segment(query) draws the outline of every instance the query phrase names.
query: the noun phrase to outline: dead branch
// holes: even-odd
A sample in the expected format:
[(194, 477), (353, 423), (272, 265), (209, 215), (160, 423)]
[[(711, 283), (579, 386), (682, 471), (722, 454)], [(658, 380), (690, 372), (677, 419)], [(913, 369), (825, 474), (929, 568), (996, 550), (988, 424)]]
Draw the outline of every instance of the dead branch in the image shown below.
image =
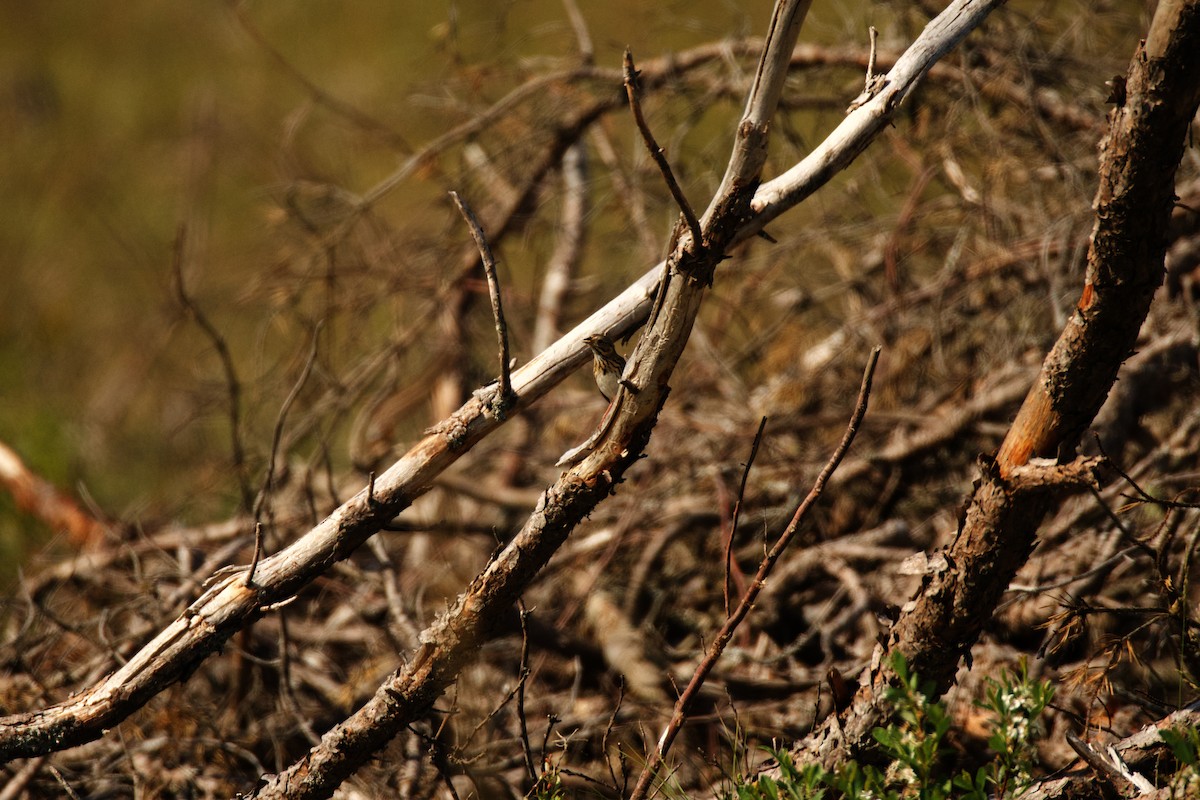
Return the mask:
[[(344, 559), (407, 506), (449, 465), (504, 422), (492, 414), (487, 394), (471, 398), (377, 478), (370, 497), (365, 487), (289, 547), (261, 561), (253, 588), (243, 586), (240, 574), (215, 575), (210, 586), (186, 611), (101, 682), (50, 708), (0, 718), (0, 760), (38, 755), (76, 745), (100, 736), (165, 688), (184, 677), (234, 633), (260, 617), (264, 608), (289, 599), (332, 564)], [(890, 120), (905, 97), (933, 62), (982, 22), (1000, 0), (959, 0), (929, 24), (888, 74), (880, 94), (845, 119), (830, 138), (791, 170), (758, 188), (745, 208), (729, 209), (725, 204), (757, 186), (752, 170), (731, 169), (726, 176), (735, 192), (719, 191), (716, 204), (701, 219), (705, 227), (718, 218), (729, 225), (725, 212), (734, 211), (737, 228), (722, 237), (710, 258), (757, 233), (766, 224), (815, 191), (855, 157)], [(513, 411), (527, 407), (579, 367), (589, 356), (582, 338), (599, 330), (615, 338), (632, 330), (648, 316), (663, 264), (651, 268), (620, 295), (513, 374), (513, 389), (518, 398)], [(645, 421), (653, 402), (638, 402), (642, 413), (625, 415), (625, 422), (593, 456), (595, 464), (605, 464), (635, 442), (633, 429)], [(740, 137), (734, 163), (746, 164), (763, 156), (767, 121), (757, 117), (749, 136)], [(658, 354), (655, 365), (673, 364), (683, 346), (656, 335), (643, 337), (637, 349)], [(597, 500), (595, 486), (581, 488), (569, 480), (547, 496), (573, 499), (581, 506)], [(415, 168), (419, 161), (407, 164), (363, 199), (364, 205), (379, 199)], [(664, 365), (649, 371), (649, 361), (631, 378), (644, 387), (670, 373)], [(533, 527), (549, 526), (557, 537), (563, 511), (542, 508)], [(492, 115), (539, 90), (530, 83), (492, 107)], [(671, 284), (706, 283), (711, 263), (695, 265), (694, 274)], [(419, 657), (405, 674), (447, 680), (445, 673), (431, 674)], [(672, 303), (694, 303), (700, 295), (674, 286)], [(669, 331), (694, 316), (694, 309), (679, 308), (683, 317), (664, 323)], [(696, 59), (718, 58), (728, 48), (716, 47), (693, 54)], [(437, 692), (426, 685), (413, 698), (419, 706)], [(531, 551), (532, 564), (554, 549)], [(587, 462), (567, 475), (590, 473)], [(657, 399), (664, 386), (645, 396)], [(471, 125), (487, 125), (482, 117)]]
[(668, 381), (686, 343), (707, 286), (747, 211), (765, 156), (767, 126), (782, 90), (788, 60), (808, 7), (808, 0), (779, 2), (755, 83), (723, 185), (727, 194), (715, 198), (698, 241), (678, 244), (670, 256), (671, 278), (663, 294), (662, 310), (648, 326), (632, 356), (625, 377), (636, 385), (636, 392), (619, 391), (612, 404), (619, 409), (605, 435), (588, 456), (550, 487), (523, 528), (481, 573), (453, 607), (421, 637), (424, 644), (405, 668), (393, 674), (362, 709), (327, 733), (319, 747), (273, 779), (253, 796), (298, 798), (326, 796), (363, 762), (432, 704), (476, 650), (478, 642), (489, 633), (579, 521), (619, 484), (625, 471), (641, 458), (669, 389)]
[(63, 531), (74, 545), (82, 546), (103, 536), (108, 527), (103, 521), (88, 513), (51, 483), (29, 469), (15, 451), (0, 442), (0, 483), (12, 497), (17, 508), (34, 516), (56, 531)]
[(871, 351), (865, 370), (857, 401), (849, 423), (841, 441), (818, 476), (808, 494), (796, 509), (788, 525), (762, 560), (756, 575), (734, 611), (729, 616), (709, 647), (706, 656), (697, 668), (687, 686), (675, 704), (671, 720), (648, 758), (630, 800), (639, 800), (645, 796), (675, 738), (681, 729), (701, 688), (743, 620), (748, 615), (778, 560), (794, 537), (801, 523), (823, 492), (826, 484), (848, 451), (867, 410), (872, 380), (881, 349), (877, 347)]
[(1129, 69), (1127, 101), (1111, 113), (1110, 131), (1103, 144), (1096, 217), (1083, 292), (1075, 312), (1045, 362), (995, 460), (987, 459), (943, 566), (927, 574), (918, 596), (905, 606), (885, 648), (878, 648), (871, 667), (849, 710), (837, 724), (829, 721), (796, 747), (797, 762), (818, 762), (830, 768), (869, 744), (869, 732), (884, 718), (883, 689), (892, 680), (888, 652), (903, 651), (913, 669), (943, 691), (949, 686), (962, 654), (973, 644), (1009, 582), (1030, 554), (1038, 524), (1058, 494), (1054, 491), (1018, 492), (1014, 480), (1034, 457), (1071, 459), (1080, 435), (1100, 408), (1122, 362), (1129, 354), (1162, 277), (1167, 228), (1174, 200), (1174, 178), (1188, 129), (1200, 99), (1200, 2), (1161, 3), (1144, 46), (1137, 51)]
[(655, 139), (644, 117), (641, 106), (637, 71), (635, 67), (631, 51), (626, 49), (624, 56), (623, 80), (631, 111), (633, 115), (639, 132), (648, 151), (658, 167), (662, 176), (678, 206), (697, 246), (702, 245), (700, 224), (692, 207), (678, 183), (662, 148)]
[(264, 511), (272, 525), (274, 514), (271, 498), (275, 488), (275, 477), (283, 431), (289, 411), (305, 385), (316, 361), (321, 326), (319, 322), (312, 334), (312, 341), (309, 354), (299, 377), (283, 403), (277, 416), (273, 431), (272, 446), (263, 485), (254, 505), (253, 512), (255, 519), (255, 546), (252, 561), (245, 575), (245, 585), (249, 588), (253, 583), (254, 575), (263, 553), (264, 545), (263, 525), (261, 521)]
[(781, 175), (760, 187), (752, 204), (755, 215), (747, 224), (747, 234), (755, 234), (785, 211), (809, 196), (832, 175), (843, 169), (890, 120), (893, 113), (937, 60), (956, 45), (982, 22), (991, 11), (1000, 4), (1000, 0), (956, 0), (932, 20), (883, 78), (877, 94), (851, 113), (804, 159)]
[(250, 514), (254, 504), (254, 498), (250, 485), (249, 469), (246, 458), (242, 435), (241, 387), (228, 345), (224, 337), (188, 292), (184, 276), (184, 265), (187, 236), (187, 227), (181, 225), (177, 231), (172, 257), (172, 274), (177, 300), (187, 313), (193, 318), (215, 350), (222, 367), (229, 399), (230, 441), (232, 462), (241, 495), (243, 510)]
[(582, 258), (586, 230), (585, 221), (588, 211), (588, 190), (587, 186), (588, 162), (585, 145), (581, 142), (573, 145), (564, 154), (561, 166), (563, 193), (562, 209), (555, 246), (547, 264), (539, 300), (536, 324), (532, 340), (532, 350), (537, 353), (548, 347), (561, 335), (560, 322), (564, 306), (576, 271)]
[(450, 195), (469, 226), (472, 236), (475, 241), (485, 271), (499, 345), (499, 364), (500, 368), (498, 409), (502, 411), (509, 401), (511, 393), (511, 369), (507, 328), (503, 312), (500, 289), (496, 269), (496, 262), (484, 232), (470, 207), (457, 192), (451, 190)]
[[(752, 444), (750, 453), (744, 466), (731, 518), (728, 525), (728, 531), (725, 546), (724, 569), (724, 588), (723, 593), (725, 614), (729, 615), (731, 611), (731, 604), (732, 592), (731, 586), (733, 569), (732, 554), (746, 488), (748, 477), (762, 440), (763, 434), (768, 418), (764, 416), (761, 420)], [(739, 575), (739, 590), (744, 589), (744, 577)]]
[[(1156, 773), (1159, 760), (1172, 759), (1168, 745), (1159, 735), (1159, 731), (1168, 729), (1183, 730), (1200, 726), (1200, 709), (1193, 705), (1175, 712), (1106, 748), (1109, 752), (1104, 755), (1096, 754), (1105, 761), (1104, 769), (1110, 766), (1110, 759), (1114, 756), (1120, 759), (1125, 768), (1134, 773)], [(1096, 777), (1091, 770), (1073, 770), (1066, 775), (1045, 780), (1034, 786), (1023, 796), (1031, 800), (1061, 800), (1094, 796), (1096, 792), (1095, 782)], [(1138, 794), (1139, 797), (1148, 796), (1170, 798), (1180, 796), (1167, 789), (1155, 795)], [(1117, 776), (1123, 781), (1125, 776)]]

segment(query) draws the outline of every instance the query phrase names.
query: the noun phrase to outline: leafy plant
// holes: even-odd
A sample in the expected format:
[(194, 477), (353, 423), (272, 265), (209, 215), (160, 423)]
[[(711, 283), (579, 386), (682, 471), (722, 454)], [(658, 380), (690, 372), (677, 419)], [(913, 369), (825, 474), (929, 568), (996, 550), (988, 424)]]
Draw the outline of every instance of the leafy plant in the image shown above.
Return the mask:
[(780, 778), (776, 779), (766, 775), (759, 776), (755, 782), (736, 786), (734, 797), (738, 800), (759, 800), (763, 798), (770, 800), (823, 800), (827, 796), (828, 776), (819, 765), (806, 765), (797, 769), (787, 752), (770, 750), (779, 763)]
[(1036, 738), (1040, 716), (1053, 697), (1053, 688), (1049, 683), (1029, 680), (1027, 664), (1022, 658), (1018, 673), (1013, 675), (1005, 671), (999, 680), (988, 678), (984, 701), (977, 701), (976, 706), (990, 711), (994, 718), (988, 743), (989, 748), (994, 755), (988, 780), (998, 797), (1018, 795), (1032, 783), (1031, 769), (1036, 755)]
[[(993, 759), (973, 773), (961, 769), (956, 776), (950, 768), (952, 761), (944, 743), (952, 724), (943, 703), (930, 700), (934, 688), (911, 670), (903, 656), (898, 654), (892, 662), (898, 681), (884, 696), (894, 712), (891, 724), (873, 730), (873, 735), (890, 763), (885, 769), (851, 760), (832, 775), (816, 765), (796, 766), (787, 752), (769, 750), (779, 763), (778, 778), (764, 775), (736, 786), (732, 797), (738, 800), (829, 800), (840, 797), (855, 800), (986, 800), (990, 797), (1018, 797), (1031, 783), (1039, 718), (1054, 694), (1048, 682), (1031, 681), (1024, 661), (1015, 674), (1004, 672), (999, 680), (988, 678), (984, 698), (975, 704), (993, 715), (988, 743)], [(1200, 744), (1199, 738), (1190, 742), (1193, 760)]]
[(1161, 729), (1158, 734), (1171, 749), (1180, 766), (1171, 780), (1170, 788), (1177, 797), (1193, 797), (1200, 796), (1200, 731), (1195, 728)]

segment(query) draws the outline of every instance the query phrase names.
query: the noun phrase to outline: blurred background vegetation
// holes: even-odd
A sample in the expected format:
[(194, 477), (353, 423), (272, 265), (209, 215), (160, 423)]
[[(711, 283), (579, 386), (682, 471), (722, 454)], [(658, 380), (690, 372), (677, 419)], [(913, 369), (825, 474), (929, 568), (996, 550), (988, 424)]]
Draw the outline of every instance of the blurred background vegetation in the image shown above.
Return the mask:
[[(0, 294), (0, 434), (36, 472), (85, 496), (111, 516), (203, 518), (226, 510), (237, 496), (228, 472), (228, 403), (220, 364), (208, 339), (188, 321), (172, 287), (172, 249), (181, 226), (187, 227), (186, 281), (197, 304), (228, 341), (244, 392), (247, 447), (261, 456), (289, 383), (280, 376), (305, 338), (290, 314), (303, 291), (281, 288), (279, 274), (309, 242), (295, 232), (295, 206), (334, 203), (326, 186), (362, 193), (388, 175), (409, 152), (555, 58), (570, 60), (578, 45), (561, 5), (553, 0), (515, 2), (241, 4), (132, 2), (109, 8), (60, 2), (0, 5), (0, 182), (5, 188), (0, 230), (5, 289)], [(718, 2), (649, 4), (622, 0), (584, 8), (600, 66), (616, 67), (626, 44), (644, 58), (719, 38), (762, 32), (770, 5)], [(443, 185), (417, 179), (384, 197), (374, 210), (389, 227), (456, 235), (429, 206), (444, 203)], [(679, 158), (689, 151), (724, 159), (724, 125), (737, 102), (726, 102), (717, 120), (704, 125), (705, 110), (692, 108), (690, 134), (672, 143)], [(0, 562), (15, 564), (22, 549), (47, 533), (0, 499)], [(860, 29), (870, 9), (817, 5), (805, 36), (832, 41)], [(546, 244), (529, 240), (529, 253), (506, 252), (515, 291), (532, 292)], [(593, 265), (631, 256), (617, 217), (588, 258)], [(399, 262), (371, 265), (393, 273), (400, 293), (415, 279)], [(644, 266), (641, 260), (604, 281), (607, 293)], [(356, 111), (351, 115), (314, 95), (313, 87)], [(385, 328), (395, 323), (384, 308), (368, 321)], [(670, 226), (670, 206), (656, 210), (664, 231)]]
[[(0, 228), (4, 289), (0, 293), (0, 435), (38, 472), (91, 498), (109, 514), (134, 518), (143, 513), (194, 518), (217, 513), (236, 496), (228, 475), (228, 413), (220, 367), (208, 340), (186, 321), (171, 285), (172, 244), (181, 225), (188, 226), (187, 282), (197, 302), (228, 341), (246, 393), (247, 439), (255, 452), (264, 449), (288, 383), (272, 378), (305, 338), (285, 312), (290, 299), (267, 291), (262, 277), (291, 259), (298, 244), (283, 207), (296, 201), (297, 187), (334, 185), (362, 192), (391, 172), (409, 148), (435, 136), (469, 109), (511, 88), (513, 71), (528, 69), (527, 58), (571, 55), (576, 42), (558, 2), (518, 2), (245, 4), (129, 2), (110, 7), (62, 2), (0, 4), (0, 185), (5, 186)], [(611, 2), (586, 10), (600, 62), (613, 66), (626, 42), (646, 54), (762, 27), (767, 4)], [(442, 186), (416, 179), (385, 198), (375, 211), (392, 225), (441, 230), (443, 221), (424, 210), (443, 199)], [(45, 532), (0, 497), (0, 552), (11, 556)], [(291, 68), (377, 125), (364, 125), (318, 102)], [(402, 281), (401, 264), (376, 264)]]
[[(283, 275), (316, 283), (312, 268), (294, 269), (299, 252), (314, 247), (296, 219), (337, 213), (338, 192), (363, 193), (391, 173), (405, 155), (551, 63), (569, 63), (578, 46), (561, 4), (552, 0), (512, 2), (243, 4), (130, 2), (113, 7), (57, 2), (0, 5), (0, 182), (5, 188), (0, 240), (6, 286), (0, 294), (0, 434), (36, 471), (92, 499), (109, 514), (134, 519), (143, 513), (194, 520), (218, 513), (237, 497), (228, 474), (228, 404), (221, 369), (210, 342), (185, 316), (172, 288), (172, 242), (187, 226), (185, 277), (195, 301), (227, 340), (244, 390), (247, 447), (261, 458), (304, 337), (293, 312), (306, 291), (283, 285)], [(583, 7), (600, 65), (615, 68), (626, 44), (641, 58), (764, 29), (770, 3), (700, 2), (646, 3), (616, 0)], [(1059, 44), (1124, 57), (1142, 26), (1141, 4), (1090, 3), (1084, 13), (1045, 2), (1010, 5), (1010, 20), (1046, 30), (1060, 28)], [(727, 123), (738, 102), (726, 96), (713, 106), (683, 92), (650, 103), (661, 119), (688, 119), (668, 145), (697, 197), (707, 190), (725, 156)], [(888, 3), (815, 4), (804, 41), (859, 44), (866, 23), (879, 24), (885, 45), (911, 37), (923, 20), (921, 9)], [(623, 212), (600, 200), (588, 268), (600, 273), (593, 301), (598, 302), (642, 269), (647, 257), (632, 250)], [(443, 212), (446, 183), (417, 176), (373, 206), (388, 229), (426, 230), (426, 237), (458, 236)], [(798, 153), (835, 119), (853, 78), (843, 86), (805, 87), (825, 99), (794, 115), (788, 130)], [(532, 296), (548, 244), (536, 228), (505, 255), (512, 291)], [(851, 224), (867, 226), (895, 209), (909, 177), (885, 164)], [(13, 556), (46, 533), (0, 498), (0, 552)], [(392, 274), (388, 295), (432, 279), (394, 255), (366, 266)], [(356, 323), (375, 333), (395, 325), (402, 306), (381, 302)], [(670, 226), (670, 205), (653, 210), (663, 231)], [(620, 119), (622, 142), (634, 154), (638, 145)]]

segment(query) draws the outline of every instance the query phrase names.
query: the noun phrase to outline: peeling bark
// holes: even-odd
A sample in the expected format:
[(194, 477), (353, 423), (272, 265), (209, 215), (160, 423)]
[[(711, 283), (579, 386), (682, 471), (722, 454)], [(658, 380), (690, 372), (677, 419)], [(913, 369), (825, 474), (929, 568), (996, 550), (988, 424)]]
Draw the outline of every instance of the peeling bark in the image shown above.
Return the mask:
[[(939, 693), (949, 688), (961, 659), (970, 651), (1006, 588), (1035, 545), (1037, 527), (1062, 490), (1078, 485), (1094, 461), (1072, 462), (1078, 441), (1106, 398), (1122, 363), (1129, 356), (1163, 275), (1168, 226), (1175, 197), (1175, 174), (1200, 97), (1200, 1), (1160, 3), (1145, 43), (1134, 56), (1127, 76), (1125, 101), (1111, 112), (1109, 133), (1101, 144), (1100, 184), (1094, 203), (1096, 215), (1087, 262), (1086, 281), (1075, 311), (1045, 361), (995, 459), (985, 459), (954, 540), (902, 612), (885, 645), (878, 647), (866, 680), (843, 717), (829, 719), (793, 750), (796, 763), (817, 762), (830, 769), (870, 746), (870, 731), (886, 719), (882, 691), (896, 679), (889, 665), (892, 653), (903, 652), (913, 670), (934, 682)], [(1062, 466), (1045, 467), (1029, 463), (1035, 457), (1056, 458)]]

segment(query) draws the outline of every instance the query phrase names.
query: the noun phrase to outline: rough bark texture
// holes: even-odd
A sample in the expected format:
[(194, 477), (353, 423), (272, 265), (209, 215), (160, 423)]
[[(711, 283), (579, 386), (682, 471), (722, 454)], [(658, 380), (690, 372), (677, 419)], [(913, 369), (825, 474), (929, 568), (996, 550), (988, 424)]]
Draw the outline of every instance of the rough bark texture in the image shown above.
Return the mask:
[(1127, 99), (1110, 114), (1110, 131), (1101, 146), (1100, 186), (1095, 200), (1096, 218), (1088, 254), (1086, 282), (1076, 310), (1050, 353), (996, 457), (985, 461), (953, 543), (928, 573), (916, 598), (905, 605), (885, 647), (878, 648), (868, 678), (841, 719), (830, 719), (796, 747), (796, 761), (818, 762), (830, 769), (870, 744), (870, 731), (884, 719), (883, 690), (895, 678), (889, 664), (892, 652), (902, 652), (916, 672), (935, 682), (939, 692), (947, 690), (960, 663), (991, 616), (999, 598), (1034, 546), (1037, 527), (1056, 495), (1053, 484), (1076, 486), (1083, 477), (1068, 467), (1026, 466), (1032, 456), (1057, 457), (1060, 462), (1071, 461), (1080, 436), (1101, 406), (1123, 361), (1129, 356), (1156, 290), (1162, 281), (1167, 229), (1175, 196), (1175, 173), (1200, 96), (1200, 10), (1196, 2), (1165, 2), (1160, 5), (1145, 43), (1135, 54), (1126, 79)]
[(1073, 451), (1081, 434), (1088, 427), (1112, 385), (1121, 364), (1130, 354), (1155, 292), (1162, 282), (1167, 230), (1175, 198), (1175, 173), (1184, 147), (1188, 126), (1195, 114), (1200, 83), (1200, 27), (1195, 3), (1161, 2), (1145, 44), (1134, 57), (1126, 79), (1127, 101), (1110, 113), (1110, 132), (1102, 142), (1100, 184), (1094, 204), (1097, 214), (1088, 255), (1086, 281), (1074, 315), (1046, 359), (1039, 380), (1028, 396), (997, 457), (1003, 475), (1035, 456), (1053, 457)]

